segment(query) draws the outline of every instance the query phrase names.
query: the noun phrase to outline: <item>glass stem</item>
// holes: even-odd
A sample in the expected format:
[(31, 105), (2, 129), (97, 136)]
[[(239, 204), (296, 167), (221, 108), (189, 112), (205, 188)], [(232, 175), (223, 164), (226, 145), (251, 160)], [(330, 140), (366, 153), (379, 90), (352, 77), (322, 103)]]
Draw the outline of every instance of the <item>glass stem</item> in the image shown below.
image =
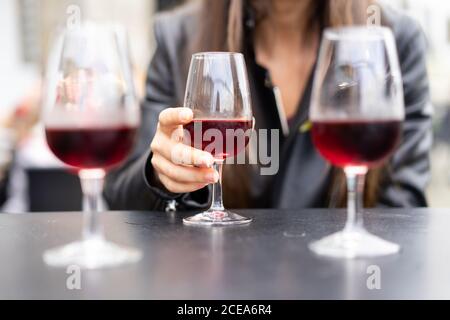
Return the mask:
[(351, 231), (363, 229), (363, 217), (362, 213), (365, 176), (367, 172), (367, 168), (363, 167), (348, 167), (344, 169), (346, 175), (347, 185), (347, 219), (344, 231)]
[(85, 241), (90, 240), (101, 240), (103, 237), (102, 227), (100, 221), (100, 213), (102, 209), (102, 193), (105, 174), (104, 170), (98, 169), (88, 169), (84, 170), (80, 170), (79, 173), (83, 195), (83, 213), (84, 211), (83, 220), (83, 238)]
[(212, 189), (212, 202), (211, 207), (208, 211), (223, 211), (224, 209), (222, 194), (222, 173), (224, 160), (215, 160), (213, 167), (218, 173), (219, 174), (219, 178), (217, 182), (213, 184)]

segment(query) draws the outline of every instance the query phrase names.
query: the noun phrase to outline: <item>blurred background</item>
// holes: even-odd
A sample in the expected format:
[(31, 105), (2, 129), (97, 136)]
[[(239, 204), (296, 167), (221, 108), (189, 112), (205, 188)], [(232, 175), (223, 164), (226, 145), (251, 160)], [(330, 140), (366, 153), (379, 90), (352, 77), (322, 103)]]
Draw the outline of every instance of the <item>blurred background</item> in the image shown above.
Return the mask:
[[(38, 110), (40, 99), (40, 82), (45, 66), (45, 62), (53, 39), (61, 26), (65, 25), (68, 15), (68, 9), (72, 5), (79, 6), (82, 20), (92, 20), (106, 22), (117, 22), (126, 26), (130, 36), (131, 51), (139, 93), (143, 93), (146, 70), (154, 48), (152, 25), (152, 18), (158, 11), (167, 10), (186, 0), (4, 0), (0, 0), (0, 38), (2, 42), (0, 53), (0, 180), (9, 185), (7, 194), (0, 195), (0, 203), (5, 200), (4, 204), (0, 211), (17, 213), (31, 211), (81, 210), (81, 192), (78, 178), (64, 170), (64, 166), (51, 154), (47, 147), (39, 121)], [(450, 2), (435, 0), (390, 0), (388, 4), (405, 11), (419, 21), (427, 37), (429, 46), (428, 57), (428, 68), (431, 85), (432, 101), (435, 107), (434, 128), (435, 137), (432, 155), (432, 180), (427, 192), (431, 207), (450, 207), (450, 143), (450, 58)], [(7, 180), (1, 178), (5, 173), (4, 167), (11, 165)], [(17, 134), (15, 139), (9, 139), (9, 129), (14, 129)]]

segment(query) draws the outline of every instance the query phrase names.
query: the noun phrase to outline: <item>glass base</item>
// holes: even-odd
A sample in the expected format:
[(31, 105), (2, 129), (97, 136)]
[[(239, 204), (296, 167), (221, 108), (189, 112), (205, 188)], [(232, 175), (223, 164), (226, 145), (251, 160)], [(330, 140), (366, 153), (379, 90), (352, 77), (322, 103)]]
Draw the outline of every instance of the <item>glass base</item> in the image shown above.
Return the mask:
[(186, 225), (209, 226), (220, 226), (241, 225), (248, 224), (253, 220), (250, 218), (244, 217), (237, 214), (229, 211), (217, 210), (209, 210), (202, 213), (183, 219), (183, 223)]
[(46, 264), (57, 267), (66, 267), (70, 265), (76, 265), (81, 268), (90, 269), (94, 269), (118, 266), (123, 264), (132, 263), (139, 261), (142, 255), (140, 251), (132, 248), (124, 247), (106, 241), (102, 239), (97, 239), (95, 240), (84, 240), (72, 243), (53, 249), (48, 250), (44, 253), (43, 258)]
[(319, 255), (340, 258), (355, 258), (372, 257), (388, 255), (398, 253), (400, 249), (400, 246), (394, 243), (382, 239), (369, 233), (365, 229), (349, 230), (344, 230), (330, 235), (310, 244), (309, 247), (312, 251)]

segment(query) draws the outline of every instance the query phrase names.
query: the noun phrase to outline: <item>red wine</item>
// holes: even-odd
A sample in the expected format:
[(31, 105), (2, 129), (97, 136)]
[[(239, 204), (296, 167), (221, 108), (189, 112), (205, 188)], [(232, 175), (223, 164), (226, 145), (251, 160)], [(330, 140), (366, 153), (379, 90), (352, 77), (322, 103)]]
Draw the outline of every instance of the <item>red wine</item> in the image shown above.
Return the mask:
[(384, 120), (368, 121), (363, 120), (359, 121), (325, 121), (313, 122), (312, 135), (313, 142), (321, 154), (330, 162), (334, 165), (339, 167), (352, 166), (362, 166), (373, 167), (382, 163), (394, 150), (400, 139), (401, 131), (401, 121), (395, 120)]
[(136, 127), (120, 126), (118, 127), (92, 128), (46, 128), (47, 143), (54, 154), (63, 162), (71, 166), (83, 169), (102, 168), (107, 168), (115, 165), (123, 161), (132, 148), (136, 132)]
[(252, 120), (240, 119), (196, 119), (183, 127), (189, 132), (190, 140), (188, 142), (193, 147), (210, 152), (215, 158), (222, 159), (235, 156), (243, 150), (247, 145), (250, 139), (252, 126)]

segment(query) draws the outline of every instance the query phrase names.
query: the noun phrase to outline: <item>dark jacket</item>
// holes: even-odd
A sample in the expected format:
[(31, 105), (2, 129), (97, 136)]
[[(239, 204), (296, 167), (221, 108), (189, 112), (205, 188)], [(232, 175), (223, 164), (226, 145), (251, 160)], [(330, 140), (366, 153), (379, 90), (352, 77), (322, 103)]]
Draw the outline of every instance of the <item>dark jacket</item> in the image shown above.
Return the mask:
[(4, 178), (0, 178), (0, 207), (6, 202), (7, 198), (7, 187), (8, 181), (7, 177), (2, 177)]
[[(189, 194), (169, 194), (153, 185), (153, 170), (150, 163), (151, 154), (149, 147), (157, 125), (158, 113), (168, 106), (183, 106), (186, 77), (184, 72), (187, 62), (185, 56), (186, 46), (194, 40), (199, 9), (198, 5), (190, 5), (156, 16), (154, 28), (157, 47), (148, 71), (146, 95), (142, 105), (142, 124), (139, 140), (135, 151), (125, 165), (108, 175), (104, 194), (112, 209), (141, 210), (165, 210), (168, 200), (176, 199), (179, 210), (206, 207), (210, 198), (209, 187)], [(401, 144), (391, 159), (388, 172), (382, 181), (378, 205), (397, 207), (407, 207), (426, 206), (425, 189), (429, 179), (429, 151), (432, 145), (431, 122), (432, 109), (429, 100), (429, 92), (425, 61), (426, 43), (420, 28), (412, 19), (391, 9), (384, 9), (383, 13), (395, 36), (404, 84), (404, 97), (406, 116)], [(309, 130), (299, 130), (308, 118), (312, 79), (311, 75), (302, 98), (300, 107), (287, 135), (280, 134), (280, 164), (278, 173), (273, 176), (262, 176), (258, 173), (251, 173), (232, 183), (249, 183), (250, 206), (264, 208), (299, 208), (328, 206), (328, 191), (330, 187), (332, 169), (313, 147)], [(246, 55), (254, 115), (256, 119), (257, 129), (282, 129), (282, 118), (279, 113), (273, 91), (267, 80), (267, 71), (256, 63), (251, 49)], [(246, 23), (246, 28), (252, 28), (250, 23)]]

